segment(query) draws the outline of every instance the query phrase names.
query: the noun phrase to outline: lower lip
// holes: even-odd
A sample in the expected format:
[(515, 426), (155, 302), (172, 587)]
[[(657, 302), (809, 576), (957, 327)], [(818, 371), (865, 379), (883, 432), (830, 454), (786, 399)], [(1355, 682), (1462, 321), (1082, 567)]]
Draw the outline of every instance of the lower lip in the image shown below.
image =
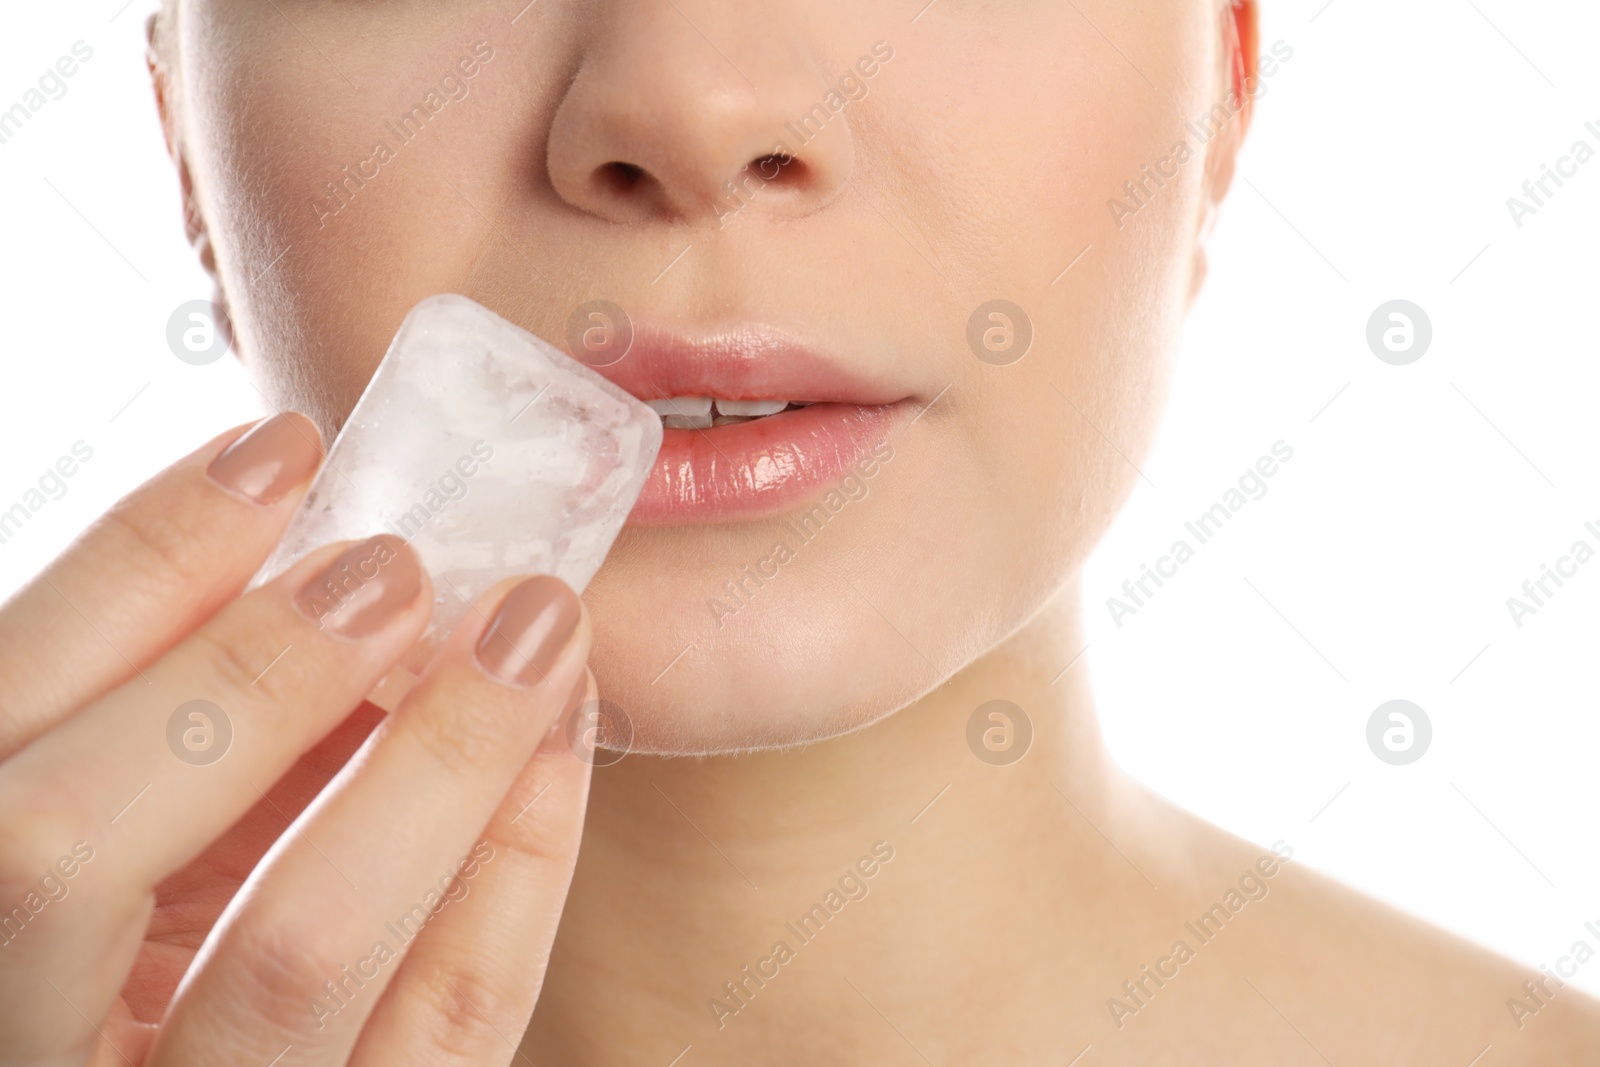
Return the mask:
[(629, 520), (630, 525), (652, 526), (744, 521), (765, 517), (808, 500), (861, 466), (886, 442), (895, 420), (908, 402), (870, 407), (836, 403), (819, 403), (751, 421), (702, 430), (666, 429), (658, 456)]

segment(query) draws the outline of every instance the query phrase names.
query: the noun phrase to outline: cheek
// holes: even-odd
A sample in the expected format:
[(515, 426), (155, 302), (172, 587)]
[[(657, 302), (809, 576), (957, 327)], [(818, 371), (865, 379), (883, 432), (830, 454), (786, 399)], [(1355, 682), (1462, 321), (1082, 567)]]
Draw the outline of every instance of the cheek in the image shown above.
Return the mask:
[[(952, 455), (944, 476), (966, 482), (977, 501), (967, 544), (980, 546), (990, 590), (1010, 591), (1012, 614), (1025, 614), (1082, 562), (1140, 476), (1136, 469), (1155, 431), (1186, 304), (1205, 179), (1204, 147), (1185, 122), (1210, 107), (1212, 53), (1207, 16), (1200, 4), (1158, 4), (1148, 23), (1099, 24), (1113, 39), (1127, 42), (1125, 59), (1067, 5), (1050, 14), (1031, 13), (1027, 27), (985, 23), (989, 40), (950, 42), (945, 53), (904, 49), (896, 82), (885, 84), (880, 99), (906, 122), (893, 136), (920, 165), (907, 173), (923, 234), (939, 235), (935, 254), (956, 298), (939, 314), (945, 347), (953, 347), (960, 386), (950, 396), (968, 447)], [(1027, 355), (1008, 366), (982, 364), (963, 343), (972, 312), (994, 299), (1016, 305), (1033, 335)], [(1187, 142), (1191, 157), (1180, 165), (1173, 147)], [(972, 62), (973, 46), (993, 61)]]
[[(507, 169), (505, 144), (514, 143), (527, 106), (511, 101), (500, 53), (481, 61), (492, 28), (475, 25), (471, 11), (431, 12), (412, 4), (394, 17), (408, 25), (384, 38), (383, 47), (340, 48), (336, 42), (367, 40), (352, 16), (333, 8), (295, 11), (292, 29), (266, 5), (227, 5), (226, 17), (203, 3), (184, 37), (207, 61), (189, 65), (203, 79), (189, 92), (190, 149), (240, 347), (279, 403), (307, 410), (328, 431), (354, 403), (405, 311), (427, 294), (460, 289), (484, 251), (485, 206), (497, 202), (484, 181)], [(475, 60), (478, 72), (464, 78), (458, 64)], [(440, 86), (454, 78), (455, 100)]]

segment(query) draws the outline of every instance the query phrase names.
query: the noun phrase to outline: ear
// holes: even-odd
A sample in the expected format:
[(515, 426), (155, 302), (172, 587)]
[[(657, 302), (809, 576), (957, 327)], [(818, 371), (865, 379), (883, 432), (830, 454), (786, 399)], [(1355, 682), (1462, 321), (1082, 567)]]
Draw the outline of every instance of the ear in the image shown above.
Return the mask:
[(170, 67), (170, 58), (157, 43), (164, 33), (162, 23), (163, 13), (151, 14), (146, 24), (147, 49), (146, 63), (168, 153), (177, 169), (181, 192), (185, 237), (199, 254), (203, 266), (211, 275), (216, 273), (214, 256), (194, 191), (190, 169), (182, 137), (182, 125), (177, 102), (178, 88), (175, 76)]
[(1248, 131), (1253, 112), (1253, 102), (1259, 85), (1258, 52), (1258, 0), (1225, 0), (1219, 21), (1221, 56), (1213, 97), (1232, 116), (1207, 145), (1202, 210), (1196, 240), (1190, 292), (1191, 301), (1199, 291), (1207, 272), (1205, 244), (1218, 209), (1233, 180), (1237, 155)]

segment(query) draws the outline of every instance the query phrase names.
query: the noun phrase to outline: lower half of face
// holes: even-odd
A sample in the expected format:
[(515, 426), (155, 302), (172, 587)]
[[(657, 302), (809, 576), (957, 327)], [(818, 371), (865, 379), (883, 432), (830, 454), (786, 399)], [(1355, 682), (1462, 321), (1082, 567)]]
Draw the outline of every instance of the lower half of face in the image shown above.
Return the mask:
[[(688, 394), (819, 403), (756, 422), (673, 430), (652, 509), (627, 528), (589, 591), (601, 691), (632, 719), (638, 750), (713, 751), (817, 739), (860, 726), (912, 702), (1015, 631), (1071, 578), (1131, 488), (1165, 391), (1166, 361), (1188, 298), (1207, 149), (1184, 123), (1212, 108), (1219, 32), (1209, 3), (1163, 0), (1134, 12), (1117, 5), (945, 0), (933, 6), (596, 0), (584, 5), (236, 2), (196, 0), (180, 6), (184, 146), (246, 359), (280, 403), (311, 412), (330, 433), (343, 421), (408, 308), (431, 293), (461, 292), (564, 348), (591, 301), (621, 307), (638, 332), (713, 358), (685, 378), (667, 356), (642, 378), (618, 379), (646, 399)], [(749, 337), (784, 337), (784, 345), (738, 351)]]

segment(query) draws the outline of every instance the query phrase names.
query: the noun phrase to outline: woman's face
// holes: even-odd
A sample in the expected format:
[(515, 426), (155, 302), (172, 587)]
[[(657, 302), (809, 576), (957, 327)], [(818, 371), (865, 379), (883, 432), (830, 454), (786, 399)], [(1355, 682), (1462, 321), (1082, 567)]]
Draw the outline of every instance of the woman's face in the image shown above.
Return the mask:
[(590, 301), (610, 301), (630, 318), (640, 350), (603, 371), (647, 398), (688, 393), (843, 404), (759, 423), (687, 430), (657, 473), (650, 522), (630, 525), (589, 590), (601, 691), (632, 720), (638, 751), (707, 751), (817, 739), (868, 723), (921, 696), (1020, 627), (1072, 579), (1131, 487), (1163, 401), (1170, 353), (1197, 274), (1196, 235), (1237, 131), (1203, 145), (1183, 127), (1226, 96), (1223, 19), (1210, 0), (1158, 0), (1135, 8), (1099, 0), (908, 0), (892, 3), (762, 0), (359, 0), (179, 0), (166, 114), (231, 307), (239, 349), (274, 402), (310, 412), (331, 436), (349, 412), (409, 307), (431, 293), (460, 292), (570, 351), (569, 324)]

